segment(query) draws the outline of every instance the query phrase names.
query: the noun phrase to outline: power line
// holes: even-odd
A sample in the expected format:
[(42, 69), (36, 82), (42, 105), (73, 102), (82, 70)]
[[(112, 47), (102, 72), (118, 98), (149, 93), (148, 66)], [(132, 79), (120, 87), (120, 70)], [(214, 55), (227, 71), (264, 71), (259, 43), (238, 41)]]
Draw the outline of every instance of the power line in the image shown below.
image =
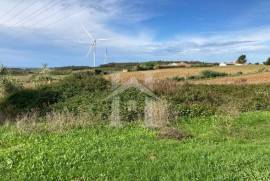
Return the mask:
[[(35, 24), (39, 22), (44, 22), (51, 17), (55, 16), (60, 13), (62, 12), (60, 11), (55, 11), (52, 13), (48, 14), (48, 16), (42, 17), (40, 18), (42, 19), (37, 19), (31, 22), (30, 24)], [(50, 8), (47, 8), (47, 12), (46, 10), (47, 13)], [(64, 8), (59, 9), (61, 10)], [(59, 3), (61, 2), (60, 0)], [(41, 12), (40, 14), (42, 14)]]
[[(35, 1), (21, 11), (14, 16), (13, 19), (17, 18), (19, 16), (25, 12), (39, 2), (35, 0), (33, 0)], [(16, 21), (14, 22), (16, 23)], [(17, 24), (15, 24), (15, 25), (16, 25)]]
[[(5, 19), (8, 15), (13, 13), (13, 11), (21, 5), (25, 0), (22, 0), (20, 1), (7, 11), (8, 12), (2, 13), (4, 14), (0, 17), (5, 20)], [(4, 20), (2, 23), (2, 25), (4, 21), (5, 22)]]
[(50, 23), (46, 24), (43, 26), (40, 27), (43, 28), (51, 26), (57, 23), (59, 23), (66, 20), (67, 19), (71, 18), (72, 17), (82, 13), (86, 11), (86, 8), (85, 10), (78, 12), (74, 14), (68, 15), (70, 16), (65, 16), (61, 18), (60, 18), (57, 20)]
[(36, 10), (27, 16), (25, 16), (23, 21), (19, 22), (16, 24), (15, 25), (15, 26), (20, 25), (22, 25), (27, 22), (30, 18), (34, 17), (38, 17), (40, 15), (44, 13), (44, 9), (46, 13), (46, 11), (47, 11), (54, 6), (60, 2), (61, 1), (56, 1), (52, 0), (51, 2), (50, 0), (48, 4), (47, 2), (47, 5), (41, 7)]

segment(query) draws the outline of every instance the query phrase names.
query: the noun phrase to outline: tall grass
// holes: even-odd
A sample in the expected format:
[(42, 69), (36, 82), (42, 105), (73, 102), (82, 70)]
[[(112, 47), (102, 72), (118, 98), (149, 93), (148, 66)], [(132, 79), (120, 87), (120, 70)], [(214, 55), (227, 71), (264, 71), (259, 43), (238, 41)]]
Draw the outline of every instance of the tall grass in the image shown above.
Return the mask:
[(102, 122), (99, 120), (93, 115), (89, 113), (83, 113), (77, 114), (66, 112), (55, 112), (47, 113), (45, 116), (41, 117), (36, 113), (34, 112), (17, 117), (15, 121), (17, 129), (21, 132), (28, 133), (39, 132), (43, 131), (50, 132), (58, 132), (62, 133), (75, 128), (85, 128), (91, 126), (98, 123), (100, 124)]

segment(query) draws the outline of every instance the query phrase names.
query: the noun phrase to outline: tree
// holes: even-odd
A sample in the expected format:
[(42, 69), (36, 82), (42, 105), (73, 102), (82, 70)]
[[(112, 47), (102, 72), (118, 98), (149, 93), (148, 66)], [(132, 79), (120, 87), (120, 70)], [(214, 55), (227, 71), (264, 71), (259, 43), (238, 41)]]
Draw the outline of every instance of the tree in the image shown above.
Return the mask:
[(236, 63), (241, 64), (245, 64), (247, 62), (246, 55), (242, 55), (237, 59)]
[(270, 56), (264, 64), (266, 65), (270, 65)]
[(7, 74), (7, 70), (6, 67), (5, 67), (2, 65), (0, 65), (0, 75), (4, 75)]

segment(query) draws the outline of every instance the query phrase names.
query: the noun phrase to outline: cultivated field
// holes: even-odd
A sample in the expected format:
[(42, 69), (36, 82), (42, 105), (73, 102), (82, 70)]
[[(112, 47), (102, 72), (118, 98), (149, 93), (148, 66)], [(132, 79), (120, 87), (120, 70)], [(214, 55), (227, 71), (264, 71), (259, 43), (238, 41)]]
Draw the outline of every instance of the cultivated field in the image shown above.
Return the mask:
[[(125, 82), (131, 78), (135, 78), (142, 81), (152, 76), (156, 80), (163, 80), (170, 79), (176, 77), (187, 77), (195, 75), (199, 75), (202, 72), (206, 70), (212, 71), (223, 72), (228, 74), (232, 76), (230, 76), (221, 78), (217, 78), (209, 80), (197, 81), (193, 81), (194, 83), (209, 84), (217, 84), (252, 83), (256, 83), (254, 84), (263, 83), (270, 83), (270, 73), (268, 73), (270, 67), (262, 65), (247, 65), (243, 66), (238, 66), (216, 67), (212, 67), (184, 68), (166, 69), (146, 71), (130, 72), (123, 72), (111, 75), (114, 79), (118, 78), (121, 82)], [(240, 73), (242, 75), (236, 75)], [(109, 78), (109, 76), (106, 77)]]

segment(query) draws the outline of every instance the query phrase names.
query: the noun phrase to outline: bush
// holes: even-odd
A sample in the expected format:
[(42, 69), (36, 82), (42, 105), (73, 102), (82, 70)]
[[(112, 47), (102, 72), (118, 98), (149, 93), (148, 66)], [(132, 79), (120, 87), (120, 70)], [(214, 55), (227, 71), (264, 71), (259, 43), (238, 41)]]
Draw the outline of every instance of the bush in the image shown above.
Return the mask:
[[(110, 85), (108, 81), (99, 76), (89, 76), (83, 77), (76, 75), (72, 75), (57, 83), (49, 85), (44, 85), (39, 87), (35, 89), (31, 89), (19, 90), (11, 94), (4, 99), (3, 102), (0, 102), (0, 107), (8, 117), (15, 117), (20, 114), (35, 111), (40, 114), (44, 114), (53, 110), (53, 109), (57, 109), (58, 111), (62, 111), (66, 108), (74, 107), (74, 112), (79, 112), (81, 107), (86, 107), (89, 105), (95, 109), (99, 109), (102, 104), (98, 104), (101, 100), (100, 96), (101, 96), (103, 92), (108, 90)], [(81, 97), (85, 98), (82, 103)]]
[(270, 57), (269, 57), (264, 64), (266, 65), (270, 65)]
[(0, 75), (6, 75), (8, 72), (7, 68), (2, 65), (0, 67)]
[(22, 90), (23, 86), (15, 80), (11, 79), (7, 77), (1, 77), (0, 80), (0, 96), (2, 93), (2, 96), (7, 96), (11, 94), (15, 93), (21, 90)]
[(147, 62), (136, 66), (135, 69), (135, 70), (139, 71), (152, 70), (153, 70), (158, 67), (158, 64), (154, 62)]
[(179, 81), (183, 81), (187, 80), (183, 77), (181, 77), (175, 76), (177, 77), (173, 77), (172, 80)]
[(221, 77), (228, 76), (228, 74), (227, 73), (212, 71), (206, 70), (202, 72), (201, 71), (200, 75), (195, 75), (187, 77), (188, 78), (182, 77), (175, 77), (171, 79), (177, 81), (193, 80), (209, 79), (212, 78)]
[(202, 72), (202, 74), (201, 72), (202, 78), (214, 78), (219, 77), (228, 76), (228, 74), (223, 72), (219, 72), (206, 70)]

